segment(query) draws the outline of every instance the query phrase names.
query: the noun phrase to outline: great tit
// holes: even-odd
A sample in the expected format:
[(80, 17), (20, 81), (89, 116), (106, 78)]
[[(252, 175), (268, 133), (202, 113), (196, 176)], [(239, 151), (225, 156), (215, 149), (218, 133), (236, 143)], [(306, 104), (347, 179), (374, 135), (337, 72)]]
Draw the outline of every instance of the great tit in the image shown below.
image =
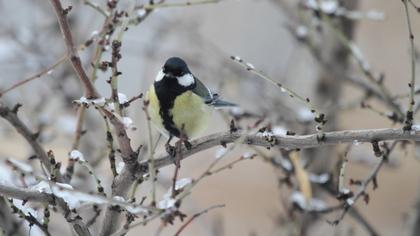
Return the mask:
[(207, 124), (211, 118), (212, 108), (229, 107), (237, 105), (219, 99), (219, 96), (213, 92), (191, 73), (185, 61), (178, 57), (171, 57), (166, 61), (164, 65), (158, 73), (152, 85), (148, 91), (146, 97), (149, 103), (147, 108), (152, 122), (156, 127), (158, 131), (169, 138), (165, 146), (167, 151), (173, 154), (173, 147), (169, 145), (171, 140), (174, 136), (181, 139), (187, 148), (190, 148), (189, 139), (195, 137), (206, 128)]

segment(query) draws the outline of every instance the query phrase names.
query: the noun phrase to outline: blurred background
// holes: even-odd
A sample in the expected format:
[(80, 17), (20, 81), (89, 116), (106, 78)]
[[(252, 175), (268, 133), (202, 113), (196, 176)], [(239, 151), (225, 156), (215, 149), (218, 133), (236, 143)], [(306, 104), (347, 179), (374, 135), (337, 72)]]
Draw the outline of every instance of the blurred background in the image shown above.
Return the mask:
[[(324, 68), (297, 37), (311, 28), (298, 19), (297, 1), (267, 0), (226, 0), (217, 3), (155, 9), (140, 25), (131, 27), (124, 35), (119, 69), (122, 73), (119, 80), (119, 91), (129, 98), (145, 92), (152, 83), (157, 72), (168, 57), (179, 56), (186, 60), (192, 72), (225, 99), (239, 104), (242, 109), (266, 118), (274, 126), (302, 134), (315, 132), (313, 123), (308, 122), (306, 109), (277, 88), (248, 72), (230, 59), (231, 55), (239, 56), (278, 81), (310, 99), (331, 118), (325, 127), (325, 131), (353, 129), (400, 127), (388, 119), (360, 106), (366, 92), (330, 73), (328, 69), (338, 70), (340, 75), (364, 76), (353, 57), (338, 60), (336, 55), (340, 48), (337, 37), (327, 29), (317, 33), (316, 45), (320, 50), (321, 57), (328, 61)], [(295, 222), (288, 217), (289, 189), (278, 182), (283, 172), (258, 158), (239, 163), (230, 169), (204, 179), (182, 205), (183, 212), (191, 215), (214, 204), (226, 204), (225, 208), (214, 210), (200, 217), (184, 231), (182, 235), (296, 235)], [(12, 1), (0, 0), (0, 79), (1, 90), (42, 70), (56, 61), (65, 53), (65, 47), (52, 8), (46, 0)], [(394, 95), (407, 94), (410, 75), (410, 53), (405, 11), (401, 1), (386, 1), (376, 0), (350, 1), (354, 10), (370, 16), (344, 23), (343, 30), (348, 31), (349, 37), (360, 50), (375, 76), (384, 75), (384, 83)], [(46, 149), (54, 150), (56, 157), (65, 162), (71, 149), (76, 123), (76, 108), (71, 102), (83, 96), (83, 91), (70, 65), (67, 61), (44, 76), (1, 97), (0, 102), (11, 106), (19, 102), (23, 105), (19, 115), (33, 130), (42, 129), (41, 139)], [(378, 175), (379, 188), (373, 192), (369, 186), (370, 204), (359, 201), (356, 206), (360, 212), (381, 235), (411, 235), (416, 213), (416, 202), (419, 196), (420, 163), (415, 154), (413, 144), (393, 152), (388, 163)], [(78, 46), (100, 29), (104, 17), (80, 1), (61, 1), (73, 6), (70, 16), (73, 35)], [(81, 142), (81, 150), (87, 158), (94, 159), (101, 156), (106, 145), (103, 121), (95, 109), (88, 109), (85, 127), (87, 131)], [(306, 235), (369, 235), (367, 231), (348, 215), (338, 226), (332, 226), (325, 221), (339, 217), (338, 212), (317, 218), (306, 231)], [(0, 120), (0, 158), (27, 159), (32, 153), (30, 148), (11, 126)], [(349, 155), (347, 178), (364, 179), (370, 172), (376, 162), (370, 144), (353, 145)], [(317, 159), (311, 167), (315, 173), (323, 173), (332, 169), (345, 145), (305, 152), (307, 159)], [(195, 155), (182, 162), (181, 177), (197, 178), (214, 159), (219, 148), (214, 148)], [(141, 102), (137, 102), (128, 109), (137, 129), (129, 132), (134, 147), (148, 142)], [(211, 126), (204, 135), (227, 130), (226, 119), (228, 112), (214, 112)], [(173, 169), (172, 165), (162, 169), (158, 177), (158, 192), (163, 195), (170, 186)], [(95, 85), (103, 96), (109, 97), (111, 92), (106, 80), (111, 74), (99, 72)], [(136, 228), (127, 235), (152, 235), (161, 224), (158, 219), (145, 226)], [(108, 161), (105, 156), (98, 166), (98, 173), (108, 187), (111, 179)], [(420, 36), (420, 14), (411, 6), (410, 11), (415, 37)], [(241, 146), (227, 156), (225, 161), (233, 160), (248, 150), (246, 146)], [(93, 50), (92, 46), (80, 53), (87, 69)], [(182, 225), (178, 220), (175, 225), (165, 228), (160, 235), (172, 235)], [(387, 107), (374, 99), (367, 102), (379, 110), (387, 112)], [(68, 235), (69, 228), (52, 227), (54, 234)], [(149, 191), (149, 185), (140, 186), (139, 199)], [(88, 188), (75, 178), (72, 184)], [(56, 216), (51, 224), (57, 224), (63, 220)], [(325, 200), (333, 206), (336, 201), (330, 197)], [(406, 108), (406, 98), (397, 102)], [(157, 153), (165, 152), (160, 143)], [(104, 59), (110, 60), (109, 52), (105, 52)], [(314, 18), (310, 12), (305, 19)], [(326, 194), (321, 192), (318, 197), (324, 198)], [(100, 5), (105, 6), (104, 1), (97, 0)], [(280, 155), (275, 152), (266, 152), (272, 155)]]

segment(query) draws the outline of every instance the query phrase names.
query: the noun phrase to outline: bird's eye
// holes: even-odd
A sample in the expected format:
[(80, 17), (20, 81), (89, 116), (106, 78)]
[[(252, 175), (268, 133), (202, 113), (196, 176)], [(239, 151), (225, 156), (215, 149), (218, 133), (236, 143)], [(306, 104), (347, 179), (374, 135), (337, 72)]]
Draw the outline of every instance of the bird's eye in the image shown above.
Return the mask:
[(177, 76), (182, 76), (183, 74), (182, 70), (176, 69), (177, 70), (173, 70), (173, 75), (179, 77)]

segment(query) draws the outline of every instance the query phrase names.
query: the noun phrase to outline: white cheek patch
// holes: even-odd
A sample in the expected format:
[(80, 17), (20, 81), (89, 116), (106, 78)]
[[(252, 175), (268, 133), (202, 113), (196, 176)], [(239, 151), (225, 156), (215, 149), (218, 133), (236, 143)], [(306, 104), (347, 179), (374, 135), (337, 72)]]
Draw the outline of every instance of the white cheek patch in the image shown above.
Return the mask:
[(162, 80), (163, 79), (165, 75), (162, 70), (160, 70), (155, 78), (155, 80), (156, 82)]
[(184, 87), (187, 87), (193, 84), (194, 84), (194, 76), (193, 78), (192, 74), (188, 73), (182, 76), (177, 78), (178, 81), (178, 85), (179, 84)]

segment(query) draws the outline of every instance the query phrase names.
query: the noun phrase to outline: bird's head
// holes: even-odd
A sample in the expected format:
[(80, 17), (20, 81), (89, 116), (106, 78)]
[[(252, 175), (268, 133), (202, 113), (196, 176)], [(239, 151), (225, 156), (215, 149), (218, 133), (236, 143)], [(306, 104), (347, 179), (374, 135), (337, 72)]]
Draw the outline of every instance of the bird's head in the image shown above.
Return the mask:
[(156, 77), (155, 81), (157, 82), (161, 80), (172, 80), (176, 79), (179, 85), (183, 86), (184, 87), (188, 87), (194, 84), (195, 82), (194, 77), (191, 73), (187, 65), (184, 60), (178, 57), (172, 57), (167, 60), (166, 61), (164, 65)]

